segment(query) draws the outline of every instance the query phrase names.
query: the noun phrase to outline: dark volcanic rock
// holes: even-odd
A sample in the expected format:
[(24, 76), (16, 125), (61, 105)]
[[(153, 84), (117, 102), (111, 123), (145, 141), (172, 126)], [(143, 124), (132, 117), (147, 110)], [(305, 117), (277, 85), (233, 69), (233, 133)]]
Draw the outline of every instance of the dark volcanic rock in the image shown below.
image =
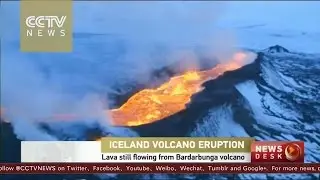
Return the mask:
[(269, 47), (266, 51), (270, 53), (289, 53), (289, 50), (279, 45), (277, 45)]
[(14, 135), (13, 129), (10, 124), (2, 121), (0, 121), (0, 162), (20, 162), (20, 149), (21, 145), (20, 144), (21, 140), (17, 139), (15, 133)]

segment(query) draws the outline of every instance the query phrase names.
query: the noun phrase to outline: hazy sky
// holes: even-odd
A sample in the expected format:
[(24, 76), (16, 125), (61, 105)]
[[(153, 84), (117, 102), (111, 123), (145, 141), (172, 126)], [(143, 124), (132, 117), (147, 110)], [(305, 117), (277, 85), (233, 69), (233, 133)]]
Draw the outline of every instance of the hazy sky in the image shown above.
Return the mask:
[[(220, 1), (197, 1), (193, 2), (187, 1), (182, 2), (176, 1), (121, 1), (117, 2), (113, 1), (76, 1), (74, 4), (74, 32), (110, 33), (118, 35), (126, 39), (128, 42), (133, 41), (136, 47), (156, 43), (162, 43), (173, 46), (178, 45), (182, 45), (187, 46), (197, 44), (212, 46), (213, 39), (219, 43), (223, 42), (229, 45), (237, 45), (255, 48), (264, 48), (273, 44), (282, 44), (294, 49), (299, 49), (303, 51), (320, 51), (320, 39), (320, 18), (319, 14), (320, 2), (314, 1)], [(1, 6), (2, 30), (2, 39), (12, 38), (15, 39), (19, 38), (19, 9), (18, 2), (14, 2), (4, 1)], [(269, 35), (280, 34), (288, 37), (287, 39), (271, 36)], [(256, 26), (248, 31), (243, 31), (243, 27), (251, 27)], [(308, 36), (299, 36), (303, 33), (308, 33)], [(300, 42), (298, 45), (293, 39)], [(223, 37), (222, 42), (218, 39)]]
[[(222, 25), (231, 27), (235, 26), (257, 24), (266, 24), (276, 29), (294, 29), (308, 31), (320, 31), (319, 14), (320, 2), (312, 1), (256, 1), (234, 1), (220, 2), (216, 1), (210, 2), (206, 1), (194, 2), (187, 2), (151, 1), (131, 2), (123, 1), (119, 2), (97, 1), (74, 2), (74, 20), (75, 31), (116, 32), (126, 31), (122, 28), (137, 28), (137, 25), (148, 25), (151, 27), (154, 25), (166, 22), (166, 27), (160, 27), (165, 29), (169, 26), (173, 26), (176, 24), (169, 24), (179, 21), (180, 25), (200, 21), (207, 23), (208, 27), (218, 21)], [(16, 25), (14, 30), (17, 30), (19, 12), (18, 2), (14, 2), (4, 1), (1, 6), (4, 20), (3, 22), (12, 25)]]

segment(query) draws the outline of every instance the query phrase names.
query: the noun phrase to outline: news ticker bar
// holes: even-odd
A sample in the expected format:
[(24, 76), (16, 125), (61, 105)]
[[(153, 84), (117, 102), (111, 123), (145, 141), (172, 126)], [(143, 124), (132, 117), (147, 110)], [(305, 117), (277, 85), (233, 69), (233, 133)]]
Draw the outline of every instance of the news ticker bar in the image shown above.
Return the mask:
[(249, 163), (245, 163), (238, 164), (232, 163), (220, 163), (216, 164), (206, 163), (192, 163), (188, 164), (178, 163), (174, 164), (168, 163), (133, 163), (131, 164), (123, 163), (56, 163), (0, 163), (0, 174), (83, 174), (106, 173), (128, 174), (151, 173), (173, 173), (177, 174), (188, 173), (197, 173), (201, 174), (220, 173), (229, 174), (240, 173), (310, 173), (320, 173), (320, 163), (313, 163), (283, 164)]

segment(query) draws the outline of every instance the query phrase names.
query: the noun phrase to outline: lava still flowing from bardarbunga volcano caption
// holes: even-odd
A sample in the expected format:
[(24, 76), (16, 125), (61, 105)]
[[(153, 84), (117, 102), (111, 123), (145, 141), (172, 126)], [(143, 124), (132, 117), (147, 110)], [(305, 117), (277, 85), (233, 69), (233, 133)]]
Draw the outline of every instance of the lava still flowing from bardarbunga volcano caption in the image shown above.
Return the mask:
[[(135, 94), (131, 97), (120, 107), (116, 109), (106, 110), (106, 116), (111, 117), (111, 124), (115, 126), (136, 126), (151, 123), (172, 115), (185, 109), (187, 103), (189, 103), (192, 95), (202, 90), (201, 85), (206, 81), (217, 78), (220, 75), (227, 71), (236, 70), (249, 63), (248, 53), (239, 52), (234, 54), (230, 60), (222, 62), (211, 69), (202, 71), (192, 70), (171, 78), (166, 82), (157, 88), (151, 89), (144, 89)], [(81, 117), (74, 114), (56, 114), (48, 119), (57, 120), (74, 120)], [(6, 109), (1, 108), (1, 115), (3, 115)]]

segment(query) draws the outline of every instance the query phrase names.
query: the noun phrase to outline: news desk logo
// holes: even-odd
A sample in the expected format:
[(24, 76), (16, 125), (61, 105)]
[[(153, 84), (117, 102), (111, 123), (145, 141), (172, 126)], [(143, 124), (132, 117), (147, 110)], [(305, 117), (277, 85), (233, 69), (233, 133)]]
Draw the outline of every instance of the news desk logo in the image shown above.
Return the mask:
[(254, 162), (284, 162), (303, 163), (304, 161), (304, 142), (300, 141), (256, 141), (252, 143), (251, 148), (251, 161)]
[(33, 52), (70, 52), (72, 49), (72, 1), (70, 0), (57, 1), (41, 0), (21, 0), (21, 27), (20, 31), (21, 41), (20, 43), (22, 51)]

